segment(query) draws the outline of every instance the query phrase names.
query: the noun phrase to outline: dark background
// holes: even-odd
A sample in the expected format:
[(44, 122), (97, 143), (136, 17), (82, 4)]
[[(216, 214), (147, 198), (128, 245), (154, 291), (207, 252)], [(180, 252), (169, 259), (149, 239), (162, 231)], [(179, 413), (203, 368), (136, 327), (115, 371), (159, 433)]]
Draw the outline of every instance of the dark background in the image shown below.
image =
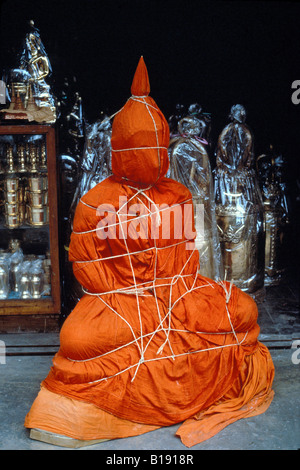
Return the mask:
[(215, 145), (219, 133), (227, 122), (227, 116), (232, 105), (237, 103), (244, 104), (247, 112), (247, 122), (254, 134), (256, 155), (266, 152), (270, 143), (286, 157), (292, 192), (297, 193), (296, 181), (299, 176), (299, 163), (300, 136), (299, 129), (300, 107), (291, 102), (293, 80), (300, 80), (300, 3), (285, 1), (217, 1), (187, 0), (181, 1), (157, 0), (29, 0), (5, 0), (1, 2), (0, 45), (0, 67), (15, 66), (16, 54), (21, 51), (28, 20), (33, 19), (39, 30), (53, 69), (52, 80), (54, 88), (58, 91), (64, 76), (76, 76), (76, 86), (82, 97), (86, 119), (91, 123), (98, 119), (102, 110), (111, 114), (120, 109), (130, 95), (130, 86), (140, 55), (144, 56), (150, 78), (151, 94), (167, 118), (171, 115), (177, 103), (188, 104), (197, 102), (212, 115), (212, 137)]

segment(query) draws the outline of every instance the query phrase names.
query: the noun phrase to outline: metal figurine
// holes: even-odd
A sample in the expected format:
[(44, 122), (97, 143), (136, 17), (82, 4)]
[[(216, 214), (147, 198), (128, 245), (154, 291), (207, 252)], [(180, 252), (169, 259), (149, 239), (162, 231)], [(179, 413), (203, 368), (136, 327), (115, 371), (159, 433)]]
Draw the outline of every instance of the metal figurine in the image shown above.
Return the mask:
[(16, 94), (14, 106), (14, 110), (21, 111), (25, 111), (25, 108), (22, 99), (21, 99), (19, 90), (17, 90), (17, 94)]
[(38, 161), (37, 148), (35, 144), (34, 143), (30, 143), (30, 167), (29, 169), (30, 173), (34, 173), (38, 172)]
[(271, 144), (269, 154), (263, 154), (258, 157), (256, 163), (263, 198), (264, 208), (265, 238), (265, 286), (278, 285), (283, 276), (285, 271), (285, 248), (286, 234), (289, 223), (289, 207), (286, 187), (283, 176), (283, 172), (285, 163), (281, 155), (277, 155), (274, 151)]
[(69, 220), (72, 222), (76, 208), (80, 199), (86, 192), (109, 176), (111, 175), (111, 141), (111, 121), (106, 115), (103, 118), (91, 125), (87, 125), (85, 146), (82, 160), (79, 171), (79, 175), (77, 187), (74, 194), (70, 210)]
[[(82, 99), (78, 92), (74, 88), (76, 84), (76, 77), (69, 78), (65, 77), (62, 85), (58, 103), (60, 111), (59, 126), (59, 135), (61, 155), (59, 156), (60, 182), (62, 196), (61, 207), (61, 211), (63, 223), (68, 223), (69, 211), (78, 182), (81, 162), (84, 150), (85, 138), (85, 122)], [(64, 236), (66, 227), (62, 227), (62, 235)]]
[(31, 81), (28, 86), (28, 98), (26, 110), (29, 115), (33, 115), (33, 116), (37, 113), (38, 109), (35, 99), (33, 95), (33, 91), (32, 89), (33, 87)]
[(183, 105), (178, 103), (175, 108), (174, 113), (169, 117), (168, 122), (170, 132), (170, 136), (171, 138), (178, 133), (178, 122), (184, 117), (188, 114), (186, 107)]
[(56, 109), (54, 96), (51, 94), (50, 85), (47, 84), (46, 80), (50, 75), (52, 71), (51, 65), (40, 36), (38, 29), (34, 27), (34, 23), (31, 19), (30, 24), (31, 31), (25, 36), (25, 45), (23, 53), (20, 60), (20, 68), (28, 71), (31, 77), (29, 87), (29, 103), (30, 107), (27, 109), (28, 119), (40, 122), (54, 123), (56, 120)]
[(46, 146), (44, 142), (41, 143), (40, 161), (39, 169), (42, 171), (47, 171), (47, 159), (46, 150)]
[(18, 200), (19, 178), (17, 174), (14, 159), (13, 150), (13, 146), (9, 144), (7, 147), (6, 160), (7, 164), (6, 173), (4, 181), (5, 219), (5, 225), (9, 228), (17, 228), (20, 224), (19, 205)]
[[(184, 184), (190, 191), (192, 195), (195, 215), (195, 226), (197, 234), (196, 241), (196, 246), (199, 252), (200, 262), (200, 273), (205, 276), (217, 280), (223, 277), (222, 261), (215, 212), (215, 207), (212, 176), (209, 158), (206, 147), (207, 147), (208, 141), (202, 137), (206, 136), (207, 124), (203, 119), (199, 119), (200, 116), (196, 117), (194, 112), (190, 115), (183, 118), (178, 122), (178, 133), (171, 138), (169, 148), (170, 167), (168, 176)], [(189, 109), (194, 109), (195, 105)]]
[(86, 192), (109, 176), (111, 175), (111, 120), (106, 116), (102, 116), (101, 119), (90, 125), (86, 125), (86, 132), (85, 145), (82, 160), (79, 169), (78, 181), (69, 210), (68, 222), (66, 226), (65, 239), (65, 283), (68, 296), (67, 305), (73, 308), (83, 295), (82, 287), (73, 275), (72, 265), (68, 260), (68, 252), (66, 248), (69, 244), (72, 230), (75, 211), (80, 199)]
[[(61, 206), (60, 237), (61, 251), (63, 254), (63, 261), (61, 265), (61, 279), (64, 286), (62, 298), (62, 315), (67, 316), (74, 307), (78, 300), (83, 294), (82, 289), (76, 280), (72, 271), (72, 267), (68, 260), (68, 253), (67, 248), (70, 241), (70, 209), (74, 195), (78, 187), (79, 181), (81, 174), (81, 164), (84, 153), (86, 129), (86, 125), (82, 99), (77, 90), (77, 81), (75, 76), (64, 77), (58, 98), (58, 102), (60, 114), (59, 121), (59, 135), (61, 155), (59, 155), (59, 167), (61, 196)], [(76, 289), (80, 292), (79, 297), (76, 293)]]
[(7, 173), (12, 174), (13, 174), (17, 171), (16, 170), (14, 163), (13, 148), (11, 145), (8, 145), (7, 148), (7, 152), (6, 156), (7, 162)]
[(236, 105), (231, 108), (229, 117), (231, 121), (223, 130), (219, 136), (216, 153), (215, 188), (216, 214), (221, 246), (225, 275), (225, 279), (231, 281), (241, 289), (250, 294), (257, 300), (264, 300), (264, 246), (263, 205), (262, 198), (253, 164), (253, 134), (245, 123), (246, 112), (243, 106)]
[(18, 147), (17, 153), (18, 157), (18, 172), (20, 173), (24, 173), (28, 171), (25, 160), (25, 148), (24, 144), (20, 144)]
[[(29, 146), (29, 159), (30, 157), (29, 174), (27, 180), (27, 186), (26, 191), (27, 195), (26, 200), (26, 219), (28, 224), (36, 226), (41, 226), (49, 223), (48, 189), (48, 176), (46, 164), (46, 150), (44, 141), (35, 143), (31, 142)], [(39, 156), (39, 147), (41, 151)]]
[(9, 77), (5, 77), (8, 82), (8, 87), (11, 95), (9, 108), (5, 111), (9, 113), (13, 113), (15, 118), (17, 114), (21, 118), (26, 118), (26, 110), (28, 98), (28, 91), (30, 76), (29, 72), (20, 68), (16, 68), (9, 71)]
[(34, 27), (34, 22), (30, 20), (30, 30), (26, 35), (24, 42), (23, 48), (17, 68), (11, 69), (6, 78), (7, 84), (10, 91), (10, 106), (6, 109), (1, 109), (0, 112), (4, 114), (4, 119), (24, 119), (44, 123), (55, 123), (57, 118), (56, 105), (56, 101), (54, 96), (51, 91), (50, 86), (46, 81), (50, 76), (52, 71), (50, 62), (48, 58), (43, 44), (38, 29)]

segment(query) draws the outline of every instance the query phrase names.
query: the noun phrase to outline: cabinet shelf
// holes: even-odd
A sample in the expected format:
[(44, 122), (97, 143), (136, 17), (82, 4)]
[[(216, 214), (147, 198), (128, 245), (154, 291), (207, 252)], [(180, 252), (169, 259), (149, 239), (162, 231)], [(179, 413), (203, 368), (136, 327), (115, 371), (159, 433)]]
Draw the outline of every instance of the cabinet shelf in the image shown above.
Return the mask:
[(11, 228), (12, 227), (7, 227), (4, 222), (0, 223), (0, 230), (7, 231), (14, 233), (15, 233), (19, 230), (23, 231), (26, 230), (34, 230), (36, 231), (38, 230), (47, 231), (45, 232), (49, 231), (49, 224), (37, 225), (22, 224), (17, 227)]
[[(0, 197), (0, 258), (7, 260), (6, 268), (8, 273), (9, 290), (0, 301), (0, 315), (13, 316), (18, 315), (59, 314), (61, 309), (60, 292), (58, 227), (58, 210), (57, 203), (58, 197), (55, 131), (54, 127), (50, 125), (0, 125), (0, 162), (2, 170), (0, 174)], [(16, 176), (23, 187), (25, 195), (29, 191), (34, 192), (34, 188), (24, 187), (30, 177), (40, 175), (46, 177), (48, 184), (46, 205), (34, 206), (24, 199), (20, 202), (23, 212), (15, 227), (8, 218), (8, 212), (13, 208), (9, 204), (5, 178), (9, 179), (7, 169), (9, 164), (17, 166), (19, 162), (19, 148), (30, 145), (36, 149), (43, 145), (44, 157), (44, 168), (39, 173), (39, 168), (33, 172), (16, 172)], [(21, 276), (16, 274), (18, 269), (27, 275), (30, 289), (33, 289), (32, 273), (36, 273), (42, 280), (46, 279), (50, 295), (43, 295), (44, 290), (37, 294), (35, 290), (30, 293), (38, 298), (22, 296), (16, 285), (16, 279), (21, 282)], [(47, 209), (47, 218), (44, 223), (38, 224), (39, 220), (35, 220), (36, 225), (27, 222), (26, 217), (32, 216), (33, 210), (39, 207)], [(11, 245), (11, 241), (19, 243), (20, 260), (18, 267)], [(37, 158), (28, 153), (32, 165), (38, 166)], [(6, 147), (10, 147), (10, 161), (6, 153)], [(38, 262), (40, 271), (35, 271)]]

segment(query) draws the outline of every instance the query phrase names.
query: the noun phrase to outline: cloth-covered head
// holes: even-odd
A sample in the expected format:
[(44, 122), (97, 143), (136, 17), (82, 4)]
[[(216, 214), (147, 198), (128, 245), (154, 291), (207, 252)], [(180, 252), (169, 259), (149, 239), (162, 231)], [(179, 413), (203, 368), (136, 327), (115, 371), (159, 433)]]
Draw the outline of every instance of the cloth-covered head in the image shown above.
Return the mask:
[(169, 137), (169, 126), (164, 116), (153, 99), (149, 96), (150, 88), (148, 74), (146, 66), (142, 56), (141, 57), (134, 76), (131, 88), (131, 96), (119, 113), (115, 116), (112, 127), (112, 135), (111, 139), (112, 153), (112, 171), (114, 175), (140, 186), (147, 186), (155, 184), (162, 177), (166, 175), (169, 165), (168, 153)]

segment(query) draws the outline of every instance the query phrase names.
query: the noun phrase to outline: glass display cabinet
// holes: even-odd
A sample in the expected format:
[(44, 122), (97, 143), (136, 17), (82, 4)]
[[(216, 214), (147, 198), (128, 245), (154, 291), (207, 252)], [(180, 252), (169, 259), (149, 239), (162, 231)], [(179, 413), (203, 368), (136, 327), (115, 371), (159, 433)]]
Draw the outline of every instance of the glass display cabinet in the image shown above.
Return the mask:
[(6, 315), (55, 314), (60, 312), (60, 283), (59, 270), (58, 215), (57, 199), (58, 195), (56, 157), (55, 130), (51, 125), (31, 125), (0, 125), (0, 315)]

